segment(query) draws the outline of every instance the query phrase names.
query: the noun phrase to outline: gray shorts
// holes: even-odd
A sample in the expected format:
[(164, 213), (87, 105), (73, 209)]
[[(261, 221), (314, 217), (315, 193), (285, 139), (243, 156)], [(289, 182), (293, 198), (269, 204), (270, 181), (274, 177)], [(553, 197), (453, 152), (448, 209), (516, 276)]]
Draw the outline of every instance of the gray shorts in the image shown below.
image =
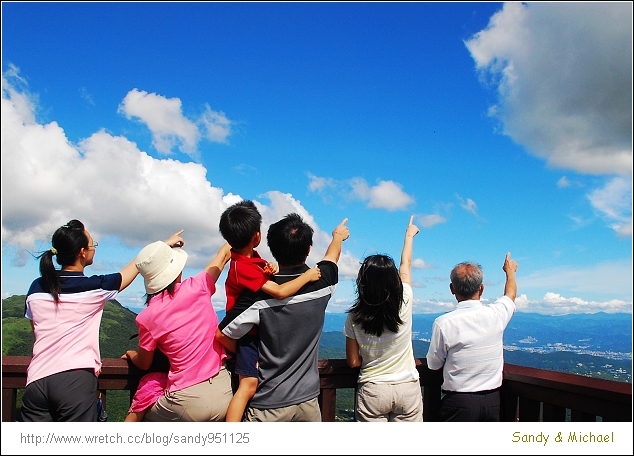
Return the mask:
[(359, 385), (356, 396), (355, 417), (357, 421), (397, 422), (404, 421), (423, 422), (423, 408), (421, 387), (418, 379), (406, 382), (396, 383), (379, 383), (367, 382)]
[(278, 408), (268, 409), (259, 409), (251, 407), (247, 407), (246, 415), (243, 421), (258, 422), (321, 422), (321, 412), (319, 406), (318, 399), (315, 398), (296, 405)]

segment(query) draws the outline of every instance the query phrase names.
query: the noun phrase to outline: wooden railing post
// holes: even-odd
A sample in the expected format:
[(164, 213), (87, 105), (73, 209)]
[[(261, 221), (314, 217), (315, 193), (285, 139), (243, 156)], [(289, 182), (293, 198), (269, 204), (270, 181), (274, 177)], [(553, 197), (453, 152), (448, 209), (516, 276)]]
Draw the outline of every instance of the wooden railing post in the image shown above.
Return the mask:
[(7, 388), (2, 388), (2, 422), (12, 422), (16, 420), (17, 389)]

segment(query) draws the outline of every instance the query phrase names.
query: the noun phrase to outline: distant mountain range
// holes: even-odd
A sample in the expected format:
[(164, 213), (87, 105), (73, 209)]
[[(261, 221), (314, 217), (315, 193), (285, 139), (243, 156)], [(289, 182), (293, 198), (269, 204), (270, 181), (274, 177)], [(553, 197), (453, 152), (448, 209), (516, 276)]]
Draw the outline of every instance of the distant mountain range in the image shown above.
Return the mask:
[[(515, 312), (504, 334), (504, 343), (507, 350), (518, 350), (536, 353), (551, 353), (559, 351), (568, 351), (580, 354), (586, 354), (618, 360), (632, 360), (632, 315), (624, 313), (610, 314), (605, 313), (587, 314), (574, 314), (559, 316), (548, 316), (531, 313)], [(434, 319), (442, 314), (414, 314), (413, 319), (413, 338), (429, 342)], [(327, 313), (324, 325), (324, 331), (342, 331), (347, 314), (337, 313)]]
[[(519, 312), (515, 314), (505, 333), (505, 361), (514, 364), (627, 382), (632, 382), (632, 314), (609, 314), (601, 313), (588, 315), (546, 316)], [(127, 349), (137, 349), (137, 339), (129, 339), (138, 331), (134, 320), (137, 315), (114, 300), (106, 303), (100, 330), (100, 345), (102, 358), (119, 358)], [(24, 295), (18, 295), (2, 300), (2, 355), (30, 356), (34, 339), (30, 324), (24, 316)], [(345, 337), (342, 333), (346, 314), (326, 313), (320, 349), (320, 358), (345, 358)], [(424, 358), (427, 352), (433, 320), (440, 314), (416, 314), (413, 319), (413, 344), (415, 357)], [(218, 312), (221, 319), (224, 312)]]

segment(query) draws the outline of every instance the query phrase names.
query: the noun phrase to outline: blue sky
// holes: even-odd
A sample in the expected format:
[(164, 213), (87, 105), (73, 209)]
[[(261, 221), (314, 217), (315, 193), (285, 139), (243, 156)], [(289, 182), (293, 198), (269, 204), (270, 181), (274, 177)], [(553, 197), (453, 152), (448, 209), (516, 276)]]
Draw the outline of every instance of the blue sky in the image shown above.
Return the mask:
[[(324, 254), (334, 227), (347, 217), (350, 233), (340, 263), (340, 285), (328, 311), (345, 312), (354, 296), (354, 280), (360, 262), (367, 254), (386, 253), (398, 260), (410, 214), (421, 230), (414, 243), (415, 313), (445, 312), (456, 306), (447, 281), (452, 267), (462, 261), (477, 261), (485, 268), (485, 301), (503, 295), (504, 275), (501, 267), (507, 251), (518, 263), (518, 311), (550, 314), (632, 311), (632, 3), (96, 3), (2, 2), (2, 297), (25, 293), (40, 271), (32, 254), (48, 249), (53, 231), (72, 218), (80, 219), (100, 245), (88, 274), (118, 272), (145, 245), (183, 228), (189, 259), (185, 276), (199, 272), (223, 242), (218, 229), (220, 213), (241, 198), (255, 200), (264, 217), (263, 230), (289, 212), (300, 212), (316, 231), (309, 264), (314, 265)], [(140, 278), (119, 296), (119, 302), (137, 312), (144, 306), (143, 285)], [(224, 275), (213, 301), (216, 309), (224, 309)], [(272, 260), (265, 244), (259, 253)]]

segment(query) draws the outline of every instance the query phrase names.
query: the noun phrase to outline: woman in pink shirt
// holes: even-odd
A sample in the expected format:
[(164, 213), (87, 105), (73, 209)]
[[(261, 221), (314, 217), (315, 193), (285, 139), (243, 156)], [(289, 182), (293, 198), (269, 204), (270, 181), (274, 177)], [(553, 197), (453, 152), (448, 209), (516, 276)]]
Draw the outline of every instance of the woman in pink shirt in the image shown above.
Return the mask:
[[(147, 308), (139, 313), (136, 320), (139, 331), (139, 351), (129, 350), (124, 356), (143, 371), (151, 366), (155, 348), (160, 350), (169, 358), (170, 366), (164, 393), (157, 392), (158, 399), (147, 410), (131, 408), (131, 414), (139, 413), (145, 421), (224, 421), (232, 393), (230, 375), (224, 365), (225, 352), (223, 346), (215, 339), (218, 317), (212, 305), (211, 298), (216, 290), (216, 281), (230, 257), (230, 246), (225, 244), (202, 272), (182, 281), (182, 271), (186, 263), (187, 253), (180, 248), (173, 248), (160, 240), (143, 248), (136, 258), (136, 267), (144, 278)], [(140, 390), (139, 395), (145, 397), (147, 406), (147, 394)]]
[[(72, 220), (56, 230), (52, 237), (52, 247), (39, 256), (41, 277), (33, 281), (27, 294), (25, 305), (25, 315), (31, 322), (35, 338), (32, 358), (27, 371), (27, 385), (22, 401), (21, 417), (23, 421), (36, 422), (67, 421), (97, 421), (97, 377), (101, 369), (101, 360), (99, 346), (99, 328), (106, 301), (113, 299), (134, 280), (138, 271), (133, 260), (119, 272), (110, 274), (86, 276), (83, 270), (92, 264), (98, 245), (80, 220)], [(174, 235), (165, 242), (173, 246), (183, 240), (178, 235)], [(54, 256), (61, 269), (56, 269), (53, 263)]]

